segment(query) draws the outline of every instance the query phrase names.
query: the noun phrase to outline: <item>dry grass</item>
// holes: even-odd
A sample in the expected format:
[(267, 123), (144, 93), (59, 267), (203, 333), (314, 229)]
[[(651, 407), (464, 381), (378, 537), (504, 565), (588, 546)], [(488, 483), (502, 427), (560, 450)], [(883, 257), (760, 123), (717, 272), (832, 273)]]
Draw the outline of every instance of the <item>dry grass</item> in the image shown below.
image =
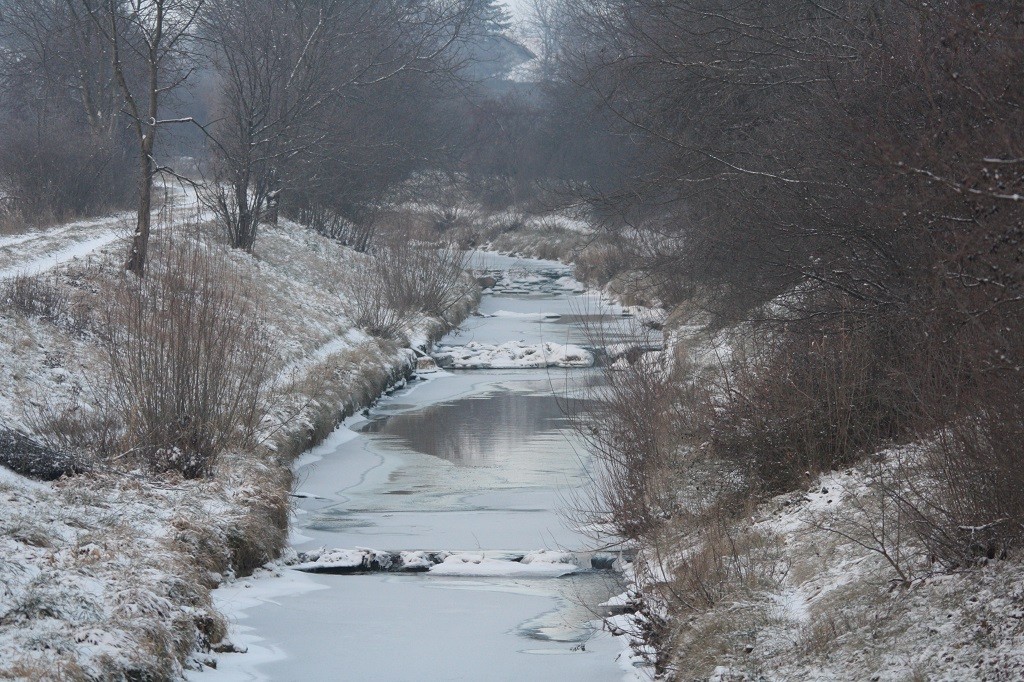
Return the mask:
[[(787, 577), (789, 566), (780, 538), (739, 524), (731, 524), (721, 518), (708, 518), (708, 524), (691, 533), (675, 534), (676, 541), (685, 536), (689, 544), (685, 547), (671, 544), (668, 535), (656, 549), (647, 551), (646, 560), (657, 554), (656, 570), (644, 579), (657, 602), (663, 604), (668, 617), (659, 666), (663, 673), (682, 672), (688, 677), (709, 677), (714, 669), (725, 662), (747, 660), (760, 631), (776, 620), (775, 605), (770, 597)], [(658, 573), (668, 578), (657, 579)]]
[(56, 323), (67, 317), (71, 308), (70, 300), (64, 291), (41, 276), (32, 276), (22, 274), (3, 282), (0, 300), (8, 310), (21, 314), (33, 316)]

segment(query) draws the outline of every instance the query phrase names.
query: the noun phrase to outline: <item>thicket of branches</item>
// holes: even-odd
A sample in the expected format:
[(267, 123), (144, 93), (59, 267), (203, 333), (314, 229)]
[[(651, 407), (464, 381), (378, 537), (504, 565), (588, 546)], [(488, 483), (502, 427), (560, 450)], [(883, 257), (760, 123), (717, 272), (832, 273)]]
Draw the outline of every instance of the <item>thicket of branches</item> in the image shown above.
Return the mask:
[(366, 223), (374, 203), (394, 184), (439, 155), (435, 121), (444, 79), (452, 77), (457, 67), (460, 43), (470, 30), (474, 7), (459, 0), (404, 2), (364, 2), (360, 0), (326, 0), (313, 4), (288, 0), (267, 0), (257, 3), (234, 0), (211, 0), (201, 33), (208, 44), (219, 85), (211, 134), (213, 141), (213, 204), (236, 248), (252, 249), (260, 222), (276, 220), (278, 209), (297, 217), (317, 216), (315, 222), (329, 229), (340, 219)]
[(928, 532), (937, 552), (952, 563), (963, 562), (981, 527), (999, 547), (1020, 546), (1024, 533), (1016, 444), (1024, 435), (1024, 247), (1024, 170), (1023, 109), (1024, 12), (1017, 3), (781, 1), (750, 3), (713, 0), (605, 0), (599, 3), (564, 0), (558, 56), (560, 86), (600, 102), (603, 135), (628, 138), (635, 156), (617, 164), (615, 182), (589, 185), (591, 199), (600, 205), (663, 301), (701, 307), (719, 324), (746, 322), (750, 340), (726, 368), (726, 397), (717, 402), (705, 435), (719, 454), (755, 471), (768, 492), (790, 489), (810, 471), (836, 467), (893, 442), (941, 435), (932, 466), (935, 481), (913, 504), (939, 533)]
[(98, 29), (78, 15), (78, 5), (37, 0), (0, 2), (0, 179), (0, 215), (34, 221), (54, 221), (129, 204), (134, 186), (134, 172), (127, 136), (118, 124), (120, 102), (111, 68), (111, 55)]

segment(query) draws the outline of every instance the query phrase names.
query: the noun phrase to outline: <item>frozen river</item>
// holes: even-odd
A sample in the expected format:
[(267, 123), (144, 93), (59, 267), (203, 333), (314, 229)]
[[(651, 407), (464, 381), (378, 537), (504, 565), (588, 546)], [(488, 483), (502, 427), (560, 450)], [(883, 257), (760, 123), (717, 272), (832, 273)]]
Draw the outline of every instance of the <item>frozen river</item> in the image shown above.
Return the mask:
[[(320, 548), (523, 553), (536, 550), (586, 551), (589, 540), (576, 532), (567, 512), (589, 484), (589, 461), (565, 414), (581, 407), (598, 375), (594, 370), (553, 368), (438, 372), (411, 383), (364, 415), (350, 421), (297, 463), (298, 495), (292, 541), (298, 551)], [(218, 670), (195, 675), (196, 680), (612, 680), (633, 679), (620, 641), (601, 631), (594, 615), (600, 603), (621, 590), (614, 572), (587, 570), (562, 578), (378, 573), (349, 576), (310, 574), (284, 569), (279, 577), (263, 575), (215, 591), (218, 606), (234, 620), (232, 639), (249, 653), (221, 655)], [(495, 271), (500, 281), (496, 293), (485, 295), (479, 312), (442, 343), (456, 347), (472, 342), (587, 343), (580, 323), (593, 323), (600, 308), (598, 297), (582, 293), (557, 263), (478, 255), (473, 267)], [(612, 336), (627, 333), (615, 322), (607, 326)]]

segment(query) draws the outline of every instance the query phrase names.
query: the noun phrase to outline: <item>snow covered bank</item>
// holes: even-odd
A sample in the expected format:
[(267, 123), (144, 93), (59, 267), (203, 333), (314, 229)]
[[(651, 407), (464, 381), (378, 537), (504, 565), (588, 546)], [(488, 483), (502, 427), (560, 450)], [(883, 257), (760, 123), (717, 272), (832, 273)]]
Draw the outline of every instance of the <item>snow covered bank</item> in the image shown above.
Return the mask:
[[(264, 232), (254, 255), (220, 246), (217, 229), (205, 223), (187, 231), (221, 252), (223, 276), (240, 285), (239, 293), (259, 315), (276, 355), (271, 370), (276, 380), (271, 412), (262, 425), (262, 445), (253, 451), (227, 453), (217, 464), (212, 479), (193, 481), (142, 471), (124, 458), (91, 462), (90, 473), (49, 484), (32, 483), (0, 466), (0, 678), (42, 679), (59, 673), (74, 679), (181, 679), (185, 670), (210, 664), (209, 651), (226, 649), (224, 622), (211, 605), (209, 590), (227, 576), (245, 574), (275, 558), (286, 544), (292, 459), (331, 432), (343, 417), (372, 402), (388, 387), (403, 380), (417, 363), (407, 339), (425, 344), (465, 316), (475, 303), (467, 297), (446, 319), (418, 319), (402, 338), (375, 338), (359, 331), (345, 313), (345, 274), (359, 271), (366, 257), (290, 222)], [(114, 225), (99, 220), (0, 243), (0, 271), (21, 274), (27, 265), (46, 269), (44, 289), (59, 305), (44, 314), (0, 296), (0, 426), (68, 447), (102, 417), (98, 389), (106, 385), (104, 353), (91, 322), (105, 295), (121, 281), (123, 246)], [(160, 250), (167, 244), (158, 233), (151, 248)]]
[[(678, 533), (678, 544), (666, 554), (666, 546), (641, 552), (636, 573), (643, 599), (631, 605), (631, 612), (615, 619), (623, 630), (642, 640), (654, 631), (673, 633), (645, 647), (651, 661), (658, 657), (664, 673), (684, 672), (687, 678), (722, 682), (757, 679), (800, 680), (998, 680), (1024, 677), (1024, 565), (1014, 558), (949, 573), (927, 563), (927, 555), (907, 536), (895, 509), (885, 507), (885, 489), (897, 460), (912, 456), (912, 448), (897, 448), (848, 470), (829, 473), (813, 479), (806, 489), (769, 499), (729, 530), (724, 542), (715, 545), (714, 534)], [(684, 615), (670, 601), (699, 579), (707, 591), (701, 599), (688, 598)], [(893, 561), (912, 579), (906, 584), (893, 569)], [(700, 575), (690, 572), (694, 566), (704, 566)], [(651, 618), (660, 622), (650, 630)]]
[(440, 346), (431, 354), (438, 366), (448, 369), (529, 369), (553, 367), (570, 368), (584, 368), (593, 366), (595, 361), (593, 354), (582, 347), (570, 344), (564, 345), (552, 343), (530, 344), (516, 341), (496, 345), (471, 342), (463, 346)]
[(209, 589), (230, 566), (230, 546), (253, 525), (253, 498), (266, 500), (280, 484), (280, 476), (270, 468), (235, 461), (213, 481), (159, 481), (132, 474), (95, 474), (42, 485), (0, 469), (0, 629), (0, 679), (54, 679), (55, 671), (74, 671), (74, 679), (181, 678), (185, 667), (197, 667), (209, 659), (202, 653), (221, 641), (227, 627), (210, 602)]

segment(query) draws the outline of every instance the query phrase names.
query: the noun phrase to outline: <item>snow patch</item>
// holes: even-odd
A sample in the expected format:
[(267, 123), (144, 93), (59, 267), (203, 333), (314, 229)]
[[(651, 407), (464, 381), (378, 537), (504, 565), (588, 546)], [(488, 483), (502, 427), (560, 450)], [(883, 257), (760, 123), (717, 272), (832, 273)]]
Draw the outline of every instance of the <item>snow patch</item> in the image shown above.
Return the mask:
[(520, 562), (490, 558), (480, 554), (454, 554), (446, 558), (443, 563), (431, 567), (429, 574), (439, 576), (506, 577), (560, 577), (577, 572), (581, 569), (576, 565), (562, 561), (567, 555), (560, 553), (537, 552), (528, 555)]
[(432, 354), (439, 367), (450, 369), (533, 369), (553, 367), (570, 368), (585, 368), (593, 366), (595, 359), (591, 352), (579, 346), (568, 344), (564, 345), (552, 343), (530, 344), (518, 341), (514, 341), (497, 345), (472, 342), (462, 346), (441, 346)]

